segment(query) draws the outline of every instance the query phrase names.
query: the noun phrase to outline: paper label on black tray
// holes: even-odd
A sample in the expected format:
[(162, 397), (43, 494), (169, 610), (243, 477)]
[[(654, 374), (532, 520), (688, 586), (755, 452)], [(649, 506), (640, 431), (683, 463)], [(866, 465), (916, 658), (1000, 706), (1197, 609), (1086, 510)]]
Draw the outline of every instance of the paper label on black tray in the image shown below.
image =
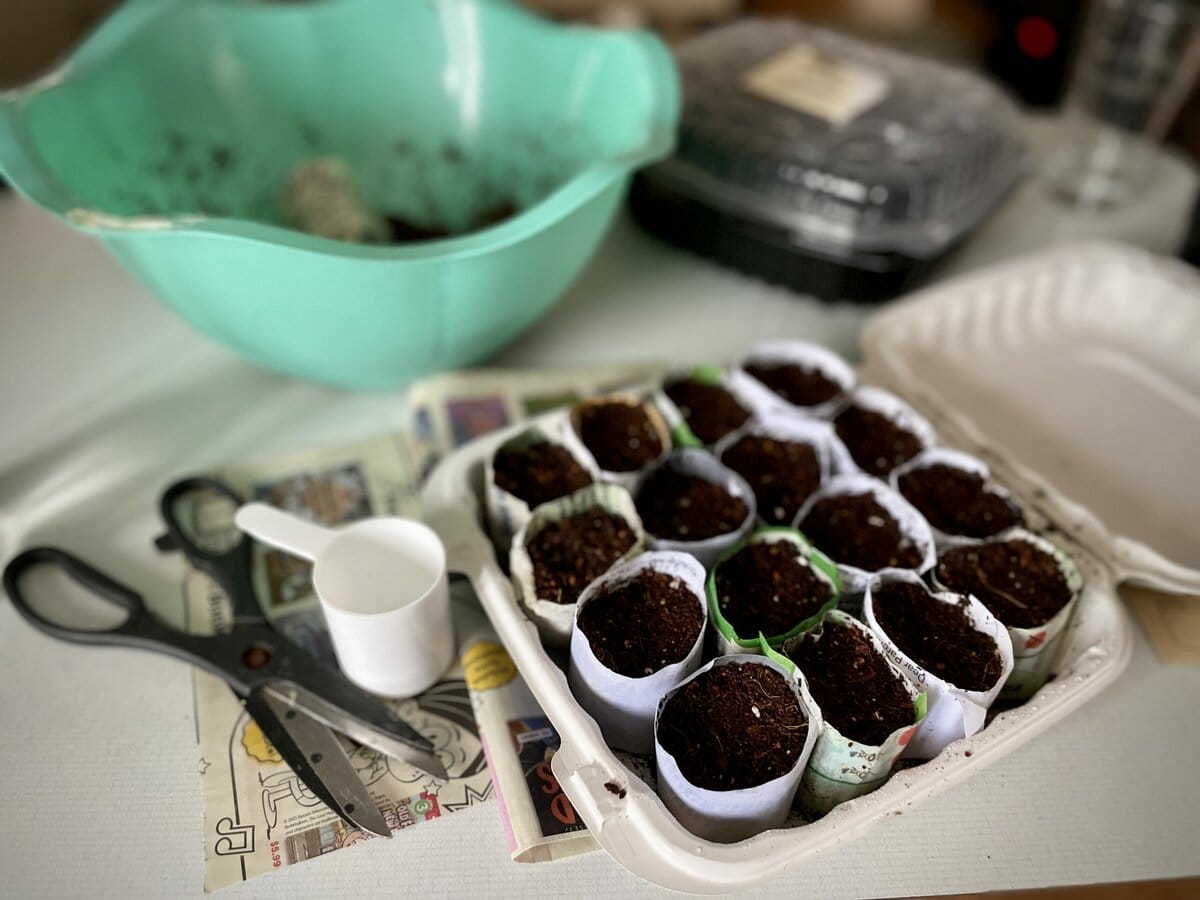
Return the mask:
[(769, 100), (838, 125), (845, 125), (883, 99), (889, 91), (890, 81), (884, 73), (844, 60), (836, 59), (805, 43), (798, 43), (746, 71), (741, 78), (743, 89)]
[[(1013, 669), (1013, 647), (1006, 628), (975, 598), (968, 596), (964, 612), (974, 629), (993, 640), (1000, 662), (999, 672), (984, 690), (970, 690), (959, 687), (936, 675), (906, 654), (876, 619), (874, 592), (883, 586), (878, 582), (868, 587), (864, 597), (863, 614), (868, 625), (878, 638), (889, 658), (913, 684), (926, 691), (929, 699), (926, 716), (904, 751), (906, 758), (931, 759), (951, 742), (974, 735), (984, 726), (987, 713)], [(965, 598), (958, 594), (929, 592), (919, 577), (911, 573), (893, 573), (882, 582), (910, 584), (919, 587), (932, 602), (957, 606)]]

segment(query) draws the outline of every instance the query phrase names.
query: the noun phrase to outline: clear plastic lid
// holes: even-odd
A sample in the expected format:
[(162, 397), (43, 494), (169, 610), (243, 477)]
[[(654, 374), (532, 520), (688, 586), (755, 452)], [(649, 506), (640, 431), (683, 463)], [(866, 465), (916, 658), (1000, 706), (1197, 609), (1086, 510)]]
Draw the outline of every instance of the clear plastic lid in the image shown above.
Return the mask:
[(982, 77), (785, 19), (750, 19), (707, 33), (684, 44), (677, 52), (686, 96), (678, 149), (673, 158), (650, 169), (646, 176), (736, 217), (788, 229), (798, 242), (837, 253), (892, 251), (919, 258), (935, 256), (991, 212), (1024, 171), (1026, 156), (1021, 120), (1015, 107)]

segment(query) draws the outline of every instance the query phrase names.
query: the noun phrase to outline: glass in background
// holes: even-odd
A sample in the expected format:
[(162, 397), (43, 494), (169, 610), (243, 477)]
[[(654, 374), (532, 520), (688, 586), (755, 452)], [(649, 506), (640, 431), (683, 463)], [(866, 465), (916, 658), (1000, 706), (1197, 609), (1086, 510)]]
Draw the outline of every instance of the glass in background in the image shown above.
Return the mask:
[(1050, 156), (1045, 175), (1052, 193), (1066, 204), (1098, 208), (1118, 206), (1133, 198), (1151, 176), (1156, 158), (1151, 145), (1164, 136), (1185, 98), (1200, 67), (1200, 4), (1195, 0), (1091, 0), (1088, 22), (1079, 45), (1075, 68), (1064, 105), (1065, 142)]

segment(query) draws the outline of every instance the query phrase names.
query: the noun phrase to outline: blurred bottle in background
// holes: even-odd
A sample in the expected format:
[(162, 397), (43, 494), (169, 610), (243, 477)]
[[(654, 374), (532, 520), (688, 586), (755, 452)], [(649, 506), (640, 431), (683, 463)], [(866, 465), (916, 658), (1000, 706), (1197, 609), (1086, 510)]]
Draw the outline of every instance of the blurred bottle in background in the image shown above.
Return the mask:
[(1062, 112), (1065, 141), (1048, 159), (1044, 178), (1053, 195), (1068, 204), (1100, 208), (1121, 205), (1133, 197), (1151, 175), (1156, 156), (1148, 150), (1166, 133), (1192, 87), (1200, 64), (1200, 2), (1196, 0), (1092, 0)]

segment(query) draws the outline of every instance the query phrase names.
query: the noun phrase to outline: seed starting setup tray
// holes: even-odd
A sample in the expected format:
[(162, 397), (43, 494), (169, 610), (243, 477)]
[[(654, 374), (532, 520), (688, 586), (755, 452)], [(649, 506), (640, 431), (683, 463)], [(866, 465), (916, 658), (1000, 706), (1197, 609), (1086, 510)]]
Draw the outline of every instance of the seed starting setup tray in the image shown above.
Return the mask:
[(876, 315), (864, 329), (862, 382), (882, 385), (901, 396), (932, 423), (944, 443), (972, 453), (989, 464), (993, 476), (1074, 561), (1084, 582), (1075, 611), (1060, 640), (1051, 680), (1023, 705), (999, 713), (976, 735), (953, 743), (931, 761), (899, 770), (875, 792), (843, 803), (815, 822), (794, 822), (731, 844), (699, 840), (676, 820), (647, 781), (648, 774), (606, 744), (595, 721), (573, 697), (564, 671), (543, 646), (534, 623), (523, 612), (486, 532), (483, 504), (485, 469), (496, 448), (521, 429), (490, 435), (460, 449), (437, 468), (423, 493), (427, 519), (446, 542), (450, 569), (468, 576), (505, 646), (563, 740), (551, 768), (598, 842), (621, 864), (644, 879), (675, 890), (714, 893), (749, 888), (824, 850), (849, 840), (873, 823), (938, 793), (1010, 752), (1089, 700), (1120, 675), (1131, 655), (1131, 630), (1116, 587), (1127, 580), (1175, 591), (1200, 591), (1200, 555), (1194, 532), (1175, 526), (1200, 504), (1195, 479), (1186, 477), (1200, 428), (1200, 410), (1185, 401), (1200, 394), (1196, 349), (1200, 344), (1200, 284), (1189, 270), (1125, 248), (1089, 245), (1044, 253), (929, 289)]

